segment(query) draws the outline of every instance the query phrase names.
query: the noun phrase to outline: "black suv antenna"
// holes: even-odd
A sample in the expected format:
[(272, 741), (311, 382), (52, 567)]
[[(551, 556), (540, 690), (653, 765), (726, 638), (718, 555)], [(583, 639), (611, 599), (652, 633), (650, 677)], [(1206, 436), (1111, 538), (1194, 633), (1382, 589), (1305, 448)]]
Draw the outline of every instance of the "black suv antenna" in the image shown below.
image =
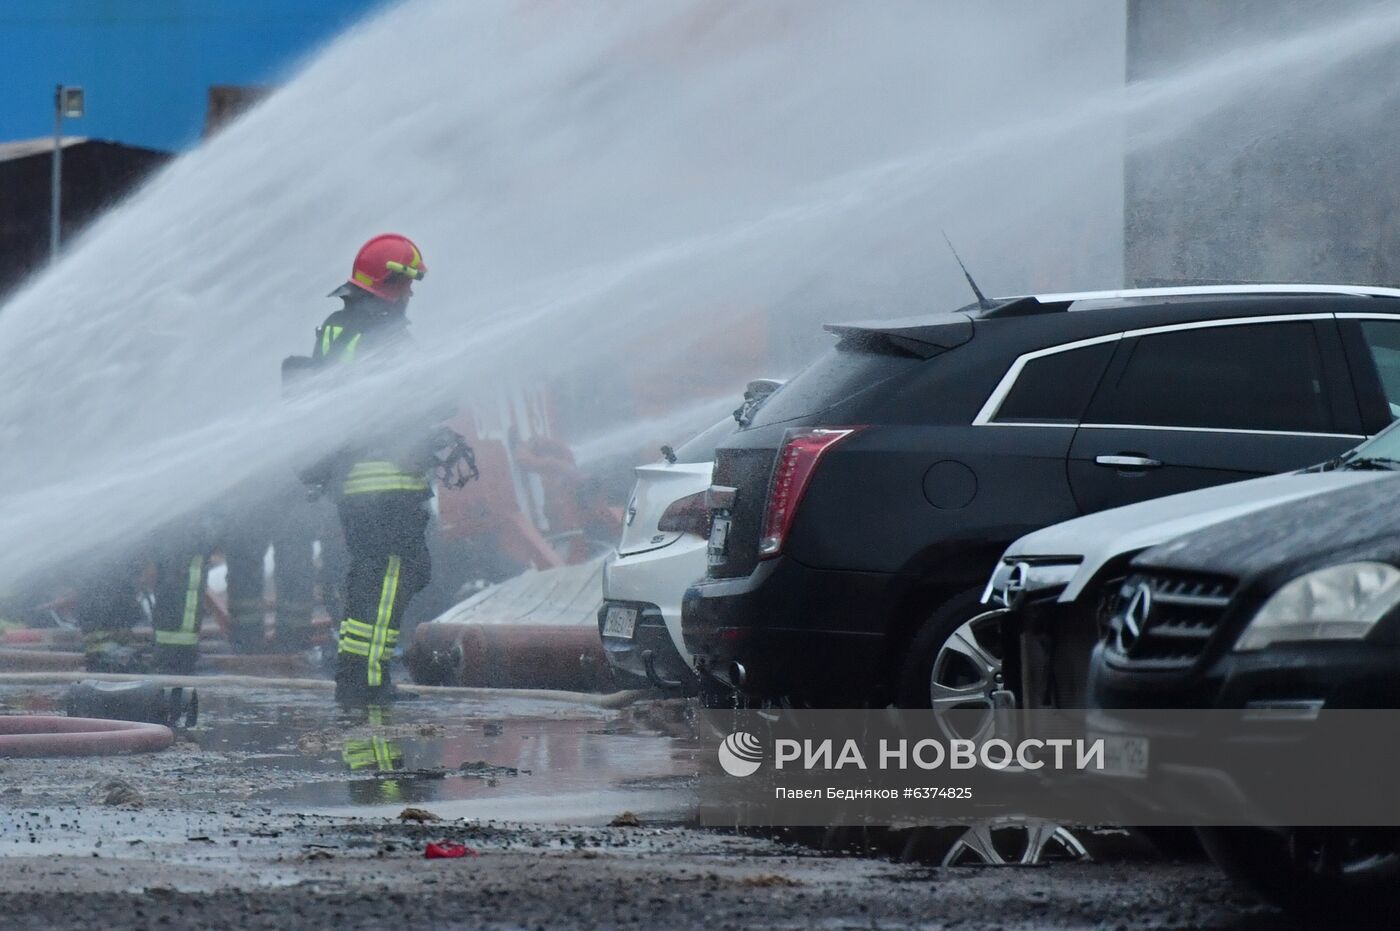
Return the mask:
[(978, 308), (984, 310), (990, 310), (995, 306), (993, 302), (987, 299), (980, 289), (961, 259), (947, 234), (943, 232), (944, 238), (960, 267), (977, 300)]

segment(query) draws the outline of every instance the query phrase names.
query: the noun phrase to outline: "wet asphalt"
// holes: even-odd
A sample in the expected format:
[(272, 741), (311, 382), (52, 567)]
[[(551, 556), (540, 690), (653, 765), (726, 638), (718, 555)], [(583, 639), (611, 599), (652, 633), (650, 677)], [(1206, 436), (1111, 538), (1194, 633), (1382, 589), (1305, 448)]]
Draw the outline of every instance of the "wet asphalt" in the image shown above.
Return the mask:
[[(1089, 844), (1097, 860), (1028, 867), (941, 867), (901, 846), (820, 830), (777, 837), (738, 836), (688, 826), (689, 788), (698, 752), (681, 702), (644, 702), (618, 711), (545, 701), (411, 702), (380, 718), (338, 713), (321, 694), (269, 691), (201, 694), (201, 722), (162, 753), (110, 758), (0, 760), (0, 910), (5, 928), (301, 928), (468, 927), (501, 928), (1270, 928), (1290, 925), (1242, 894), (1206, 862), (1165, 860), (1124, 844)], [(64, 688), (0, 688), (0, 713), (58, 713)], [(425, 859), (429, 841), (461, 842), (471, 855), (455, 859)]]

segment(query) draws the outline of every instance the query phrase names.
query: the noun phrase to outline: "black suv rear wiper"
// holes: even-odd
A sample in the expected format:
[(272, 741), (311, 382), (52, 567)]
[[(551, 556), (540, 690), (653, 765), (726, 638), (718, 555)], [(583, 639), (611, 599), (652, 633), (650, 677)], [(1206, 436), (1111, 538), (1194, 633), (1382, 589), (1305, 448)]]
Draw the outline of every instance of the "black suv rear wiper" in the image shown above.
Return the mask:
[(1389, 457), (1364, 456), (1346, 460), (1340, 467), (1350, 470), (1371, 470), (1394, 471), (1400, 468), (1400, 459)]

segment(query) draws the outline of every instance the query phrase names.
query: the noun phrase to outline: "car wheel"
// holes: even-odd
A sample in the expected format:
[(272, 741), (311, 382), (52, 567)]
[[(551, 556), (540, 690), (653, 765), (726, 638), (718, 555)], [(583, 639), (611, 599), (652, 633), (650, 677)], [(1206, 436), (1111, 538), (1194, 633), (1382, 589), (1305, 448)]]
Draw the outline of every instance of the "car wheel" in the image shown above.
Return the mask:
[(1294, 911), (1334, 915), (1340, 912), (1351, 914), (1383, 915), (1400, 903), (1400, 829), (1355, 827), (1270, 830), (1254, 828), (1198, 828), (1198, 834), (1207, 853), (1220, 868), (1271, 904)]
[(1165, 858), (1179, 860), (1203, 860), (1204, 852), (1195, 830), (1189, 827), (1159, 826), (1129, 828), (1144, 840), (1159, 854)]
[(1034, 820), (1005, 819), (975, 822), (954, 842), (941, 861), (942, 866), (1032, 864), (1061, 861), (1086, 861), (1092, 858), (1076, 836), (1062, 825)]
[[(986, 727), (990, 727), (995, 692), (1008, 688), (1003, 679), (1002, 621), (1005, 610), (988, 610), (980, 602), (980, 591), (966, 591), (952, 598), (932, 614), (913, 639), (904, 663), (899, 696), (899, 707), (944, 710), (982, 710), (986, 712)], [(976, 737), (985, 728), (979, 727), (976, 733), (952, 735)]]

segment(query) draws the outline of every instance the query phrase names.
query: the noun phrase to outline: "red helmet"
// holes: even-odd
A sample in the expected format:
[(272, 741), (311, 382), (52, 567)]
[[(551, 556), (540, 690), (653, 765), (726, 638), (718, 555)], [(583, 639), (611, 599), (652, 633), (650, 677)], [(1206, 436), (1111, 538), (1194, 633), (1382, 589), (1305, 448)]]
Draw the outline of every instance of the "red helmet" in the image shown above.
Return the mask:
[(388, 301), (399, 301), (411, 295), (411, 282), (425, 278), (427, 270), (419, 250), (411, 240), (399, 234), (387, 233), (373, 237), (361, 247), (354, 261), (351, 276), (347, 283)]

